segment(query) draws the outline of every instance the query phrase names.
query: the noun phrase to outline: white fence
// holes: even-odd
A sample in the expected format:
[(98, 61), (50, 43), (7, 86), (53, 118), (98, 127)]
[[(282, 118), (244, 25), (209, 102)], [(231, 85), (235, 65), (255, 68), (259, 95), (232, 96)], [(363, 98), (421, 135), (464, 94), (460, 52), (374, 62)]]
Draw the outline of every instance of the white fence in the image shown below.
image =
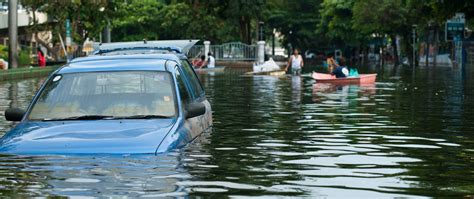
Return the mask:
[[(208, 51), (212, 53), (216, 60), (229, 61), (257, 61), (257, 45), (249, 45), (239, 42), (233, 42), (229, 43), (225, 43), (220, 45), (210, 45)], [(205, 45), (194, 45), (189, 51), (187, 55), (189, 59), (199, 58), (201, 55), (205, 55)]]

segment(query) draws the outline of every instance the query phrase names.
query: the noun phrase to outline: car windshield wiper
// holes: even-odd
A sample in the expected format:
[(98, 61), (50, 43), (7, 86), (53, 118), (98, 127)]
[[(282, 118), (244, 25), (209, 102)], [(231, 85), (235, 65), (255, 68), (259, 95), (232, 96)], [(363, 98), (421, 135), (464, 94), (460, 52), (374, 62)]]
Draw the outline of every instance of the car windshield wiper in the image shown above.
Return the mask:
[(77, 116), (62, 118), (44, 118), (43, 121), (57, 121), (74, 120), (97, 120), (113, 118), (113, 116), (103, 115), (83, 115), (81, 116)]
[(110, 118), (113, 119), (147, 119), (164, 118), (171, 118), (171, 116), (155, 115), (134, 115), (130, 116), (122, 116)]

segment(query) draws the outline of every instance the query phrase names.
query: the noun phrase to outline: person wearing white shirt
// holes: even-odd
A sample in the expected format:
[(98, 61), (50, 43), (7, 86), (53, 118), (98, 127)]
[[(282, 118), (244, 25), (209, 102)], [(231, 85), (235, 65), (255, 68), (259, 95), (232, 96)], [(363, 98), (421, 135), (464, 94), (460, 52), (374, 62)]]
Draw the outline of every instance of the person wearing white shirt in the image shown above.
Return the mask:
[(215, 66), (215, 58), (213, 57), (211, 52), (209, 52), (208, 55), (208, 63), (207, 67), (210, 68), (214, 68)]
[(299, 55), (299, 50), (297, 49), (295, 49), (292, 56), (291, 56), (285, 69), (285, 71), (288, 71), (288, 69), (291, 65), (292, 74), (296, 75), (300, 75), (301, 74), (301, 70), (304, 64), (303, 59), (301, 55)]

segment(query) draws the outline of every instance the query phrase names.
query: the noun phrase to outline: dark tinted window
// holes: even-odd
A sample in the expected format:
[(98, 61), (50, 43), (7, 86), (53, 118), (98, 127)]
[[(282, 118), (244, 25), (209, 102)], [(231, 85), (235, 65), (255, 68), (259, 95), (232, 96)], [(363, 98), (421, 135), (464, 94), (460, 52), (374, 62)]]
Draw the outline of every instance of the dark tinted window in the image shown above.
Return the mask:
[(180, 75), (180, 71), (177, 67), (176, 70), (176, 80), (177, 78), (178, 88), (179, 90), (182, 103), (182, 104), (186, 104), (190, 102), (191, 98), (191, 97), (189, 93), (184, 80), (181, 74)]
[(197, 76), (192, 68), (190, 63), (186, 60), (181, 60), (182, 64), (183, 71), (190, 82), (189, 81), (191, 88), (192, 86), (192, 92), (195, 97), (198, 97), (202, 95), (204, 91), (201, 85)]

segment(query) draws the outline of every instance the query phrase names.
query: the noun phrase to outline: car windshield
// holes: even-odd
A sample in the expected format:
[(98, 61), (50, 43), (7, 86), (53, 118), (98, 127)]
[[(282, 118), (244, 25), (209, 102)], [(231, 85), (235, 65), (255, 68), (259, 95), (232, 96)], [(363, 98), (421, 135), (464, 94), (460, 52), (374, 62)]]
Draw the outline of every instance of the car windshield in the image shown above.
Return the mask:
[(122, 119), (127, 118), (132, 119), (174, 117), (176, 114), (176, 106), (172, 76), (167, 72), (135, 71), (127, 71), (125, 72), (99, 72), (83, 73), (63, 74), (52, 77), (45, 87), (34, 105), (28, 119), (33, 120), (70, 120), (105, 119)]

